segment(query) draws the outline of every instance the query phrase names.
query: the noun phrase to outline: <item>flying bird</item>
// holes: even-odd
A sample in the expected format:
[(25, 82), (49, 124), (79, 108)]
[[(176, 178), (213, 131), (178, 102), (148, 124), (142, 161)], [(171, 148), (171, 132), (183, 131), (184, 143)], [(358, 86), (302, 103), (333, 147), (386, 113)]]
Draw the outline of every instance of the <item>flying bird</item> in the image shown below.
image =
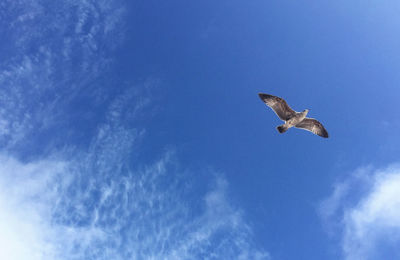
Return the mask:
[(285, 100), (279, 97), (263, 93), (259, 93), (259, 96), (263, 102), (273, 110), (281, 120), (285, 121), (285, 124), (278, 126), (277, 129), (280, 133), (286, 132), (289, 128), (294, 127), (302, 129), (307, 130), (315, 134), (328, 139), (328, 133), (322, 124), (317, 120), (313, 118), (308, 118), (306, 116), (310, 109), (306, 109), (301, 112), (297, 112), (290, 108), (290, 107)]

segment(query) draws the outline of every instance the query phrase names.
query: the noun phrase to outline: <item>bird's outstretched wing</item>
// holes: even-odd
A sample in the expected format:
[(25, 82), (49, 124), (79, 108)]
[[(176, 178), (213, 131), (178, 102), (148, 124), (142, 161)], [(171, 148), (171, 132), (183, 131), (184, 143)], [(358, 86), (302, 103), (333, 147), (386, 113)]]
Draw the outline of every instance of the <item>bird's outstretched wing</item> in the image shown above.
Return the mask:
[(271, 108), (278, 116), (281, 120), (286, 121), (296, 115), (296, 112), (289, 107), (285, 100), (279, 97), (267, 94), (261, 93), (259, 93), (259, 96), (263, 102)]
[(313, 118), (306, 118), (296, 125), (294, 127), (304, 129), (310, 131), (315, 134), (325, 138), (328, 138), (328, 133), (322, 124), (317, 120)]

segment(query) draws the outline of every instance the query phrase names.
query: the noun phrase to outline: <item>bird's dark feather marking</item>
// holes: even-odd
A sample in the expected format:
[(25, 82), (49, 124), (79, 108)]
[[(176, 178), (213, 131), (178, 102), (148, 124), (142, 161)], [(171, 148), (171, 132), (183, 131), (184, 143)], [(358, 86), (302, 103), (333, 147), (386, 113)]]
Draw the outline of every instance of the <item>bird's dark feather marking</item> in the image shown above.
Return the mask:
[(295, 116), (296, 112), (292, 109), (290, 107), (286, 102), (285, 100), (279, 97), (263, 93), (259, 93), (259, 95), (260, 99), (274, 111), (278, 116), (281, 120), (286, 121)]
[(327, 131), (321, 123), (317, 120), (313, 118), (306, 118), (294, 127), (299, 128), (307, 130), (313, 132), (313, 133), (325, 138), (328, 138), (329, 136), (328, 132)]

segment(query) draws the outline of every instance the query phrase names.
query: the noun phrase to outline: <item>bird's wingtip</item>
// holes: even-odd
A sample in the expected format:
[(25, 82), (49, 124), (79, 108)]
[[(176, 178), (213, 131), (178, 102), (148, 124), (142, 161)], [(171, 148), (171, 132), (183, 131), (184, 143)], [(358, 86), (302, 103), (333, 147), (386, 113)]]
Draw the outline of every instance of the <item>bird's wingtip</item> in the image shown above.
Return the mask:
[(262, 98), (262, 100), (268, 96), (267, 94), (259, 92), (258, 95), (260, 98), (261, 100)]

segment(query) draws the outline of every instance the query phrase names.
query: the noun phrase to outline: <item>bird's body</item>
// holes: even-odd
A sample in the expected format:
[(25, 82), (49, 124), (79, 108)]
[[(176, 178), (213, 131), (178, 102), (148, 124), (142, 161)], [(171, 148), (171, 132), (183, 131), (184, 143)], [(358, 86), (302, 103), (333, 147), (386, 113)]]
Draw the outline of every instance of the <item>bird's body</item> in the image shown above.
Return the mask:
[(278, 126), (277, 129), (280, 133), (286, 132), (289, 128), (294, 127), (310, 131), (313, 133), (325, 138), (327, 138), (328, 134), (326, 130), (323, 126), (318, 120), (311, 118), (306, 117), (309, 110), (307, 109), (301, 112), (297, 112), (290, 108), (284, 99), (269, 94), (259, 93), (259, 96), (263, 102), (271, 108), (278, 116), (281, 120), (285, 121), (285, 124)]
[(281, 133), (282, 133), (288, 130), (289, 128), (294, 127), (299, 123), (305, 119), (308, 112), (307, 108), (306, 110), (305, 110), (301, 112), (295, 112), (295, 114), (282, 125), (277, 127), (278, 131)]

